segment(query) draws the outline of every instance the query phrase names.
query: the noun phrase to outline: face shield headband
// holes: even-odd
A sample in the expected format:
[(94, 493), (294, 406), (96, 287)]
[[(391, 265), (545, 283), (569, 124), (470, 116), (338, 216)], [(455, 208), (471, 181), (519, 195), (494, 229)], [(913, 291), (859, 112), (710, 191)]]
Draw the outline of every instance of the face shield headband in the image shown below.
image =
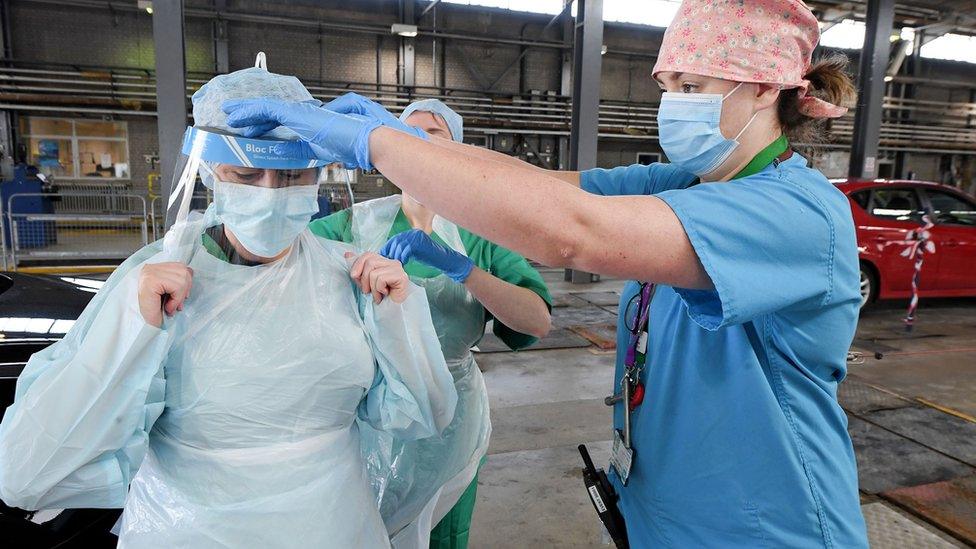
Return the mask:
[(289, 156), (289, 152), (294, 149), (294, 141), (286, 141), (246, 138), (203, 128), (188, 127), (183, 138), (182, 151), (185, 161), (171, 192), (166, 211), (171, 211), (177, 200), (182, 197), (176, 220), (185, 219), (189, 209), (191, 192), (183, 192), (192, 188), (202, 162), (214, 164), (227, 164), (251, 168), (283, 170), (297, 170), (324, 167), (327, 162)]

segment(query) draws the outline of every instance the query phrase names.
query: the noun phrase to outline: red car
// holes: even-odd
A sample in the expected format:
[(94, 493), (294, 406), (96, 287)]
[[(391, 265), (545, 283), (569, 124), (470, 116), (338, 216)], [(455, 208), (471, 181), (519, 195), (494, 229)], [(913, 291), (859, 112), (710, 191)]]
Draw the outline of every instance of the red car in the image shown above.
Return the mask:
[(877, 299), (906, 298), (911, 295), (911, 283), (914, 271), (913, 262), (902, 254), (911, 244), (922, 222), (922, 215), (928, 212), (935, 225), (929, 233), (935, 248), (935, 254), (925, 254), (920, 280), (920, 297), (945, 297), (976, 296), (976, 199), (958, 190), (934, 183), (902, 180), (842, 180), (834, 182), (849, 198), (856, 227), (861, 269), (862, 306)]

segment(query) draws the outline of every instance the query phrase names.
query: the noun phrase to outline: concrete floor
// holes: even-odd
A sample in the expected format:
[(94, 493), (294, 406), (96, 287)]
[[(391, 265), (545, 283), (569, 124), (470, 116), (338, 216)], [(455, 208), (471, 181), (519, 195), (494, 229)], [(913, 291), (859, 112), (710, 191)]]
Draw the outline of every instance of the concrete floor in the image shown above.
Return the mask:
[[(858, 456), (863, 508), (873, 548), (962, 547), (976, 544), (976, 420), (976, 368), (976, 300), (922, 300), (915, 333), (906, 335), (900, 320), (904, 313), (904, 302), (882, 304), (864, 312), (854, 347), (869, 356), (863, 364), (853, 366), (840, 398), (850, 417), (850, 427)], [(471, 534), (471, 548), (563, 547), (568, 548), (611, 547), (582, 487), (577, 443), (588, 443), (597, 466), (605, 466), (609, 452), (610, 414), (602, 399), (610, 392), (614, 352), (596, 348), (564, 328), (583, 325), (606, 337), (616, 312), (616, 294), (624, 283), (612, 280), (576, 287), (562, 281), (562, 271), (546, 270), (544, 275), (555, 297), (554, 334), (541, 346), (566, 347), (519, 352), (485, 352), (477, 357), (485, 374), (492, 408), (493, 436), (488, 460), (480, 476), (478, 498)], [(485, 351), (500, 349), (489, 337), (481, 346)], [(872, 356), (875, 351), (885, 354), (879, 361)]]

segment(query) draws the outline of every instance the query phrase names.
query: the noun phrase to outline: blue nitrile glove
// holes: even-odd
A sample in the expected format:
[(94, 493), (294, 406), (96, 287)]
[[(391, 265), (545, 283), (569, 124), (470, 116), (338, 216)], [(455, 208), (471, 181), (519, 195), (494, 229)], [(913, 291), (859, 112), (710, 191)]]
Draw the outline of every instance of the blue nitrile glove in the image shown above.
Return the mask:
[(421, 129), (410, 126), (404, 123), (389, 112), (379, 103), (353, 92), (349, 92), (325, 104), (323, 108), (343, 114), (353, 114), (372, 117), (378, 120), (383, 126), (398, 130), (423, 139), (429, 140), (428, 134)]
[(452, 249), (434, 242), (430, 236), (421, 230), (411, 230), (392, 237), (384, 246), (380, 252), (381, 256), (399, 261), (405, 265), (411, 260), (416, 260), (426, 265), (437, 269), (457, 283), (462, 284), (466, 281), (474, 266), (473, 261), (466, 256)]
[(373, 117), (354, 114), (341, 114), (324, 109), (316, 102), (290, 102), (268, 99), (239, 99), (225, 101), (221, 107), (227, 115), (227, 125), (236, 128), (244, 128), (244, 137), (258, 137), (279, 126), (287, 127), (297, 133), (303, 140), (285, 144), (286, 150), (284, 154), (295, 157), (340, 162), (347, 168), (373, 169), (369, 152), (369, 134), (382, 124)]

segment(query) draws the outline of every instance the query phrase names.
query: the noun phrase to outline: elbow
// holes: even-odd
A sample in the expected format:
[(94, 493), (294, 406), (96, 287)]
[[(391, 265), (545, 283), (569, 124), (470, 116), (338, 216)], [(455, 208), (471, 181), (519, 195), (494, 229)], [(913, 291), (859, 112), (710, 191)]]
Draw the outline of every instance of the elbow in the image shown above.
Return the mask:
[(548, 230), (546, 236), (552, 245), (548, 248), (552, 251), (545, 262), (550, 266), (567, 268), (592, 272), (600, 272), (602, 251), (605, 245), (599, 234), (599, 229), (592, 216), (583, 208), (573, 208), (561, 217), (566, 221), (562, 224), (553, 224), (547, 227)]
[(550, 243), (546, 251), (538, 257), (533, 258), (550, 267), (569, 268), (577, 268), (584, 251), (580, 245), (580, 239), (574, 238), (579, 234), (574, 231), (568, 231), (548, 234), (546, 241)]
[(539, 320), (535, 322), (529, 331), (528, 335), (540, 340), (546, 337), (549, 333), (551, 329), (551, 314), (543, 301)]

